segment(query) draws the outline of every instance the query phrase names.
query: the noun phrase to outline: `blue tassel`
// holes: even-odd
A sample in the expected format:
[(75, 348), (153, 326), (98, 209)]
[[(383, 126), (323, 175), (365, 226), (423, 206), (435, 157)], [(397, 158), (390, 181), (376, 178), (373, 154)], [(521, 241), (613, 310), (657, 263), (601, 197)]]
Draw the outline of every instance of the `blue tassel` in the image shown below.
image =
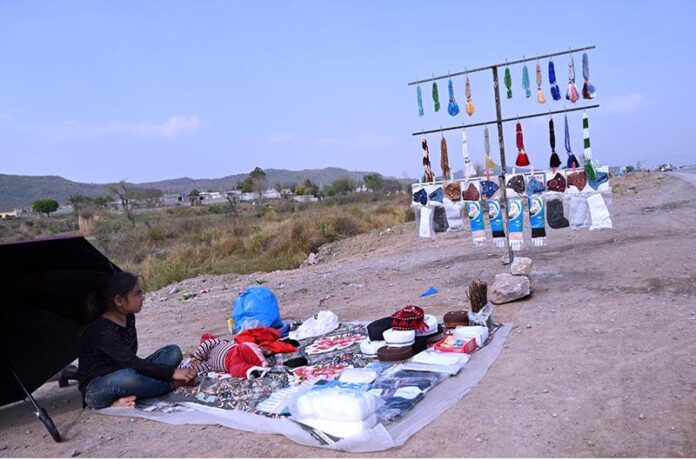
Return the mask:
[(522, 79), (523, 83), (523, 87), (525, 91), (526, 98), (531, 98), (530, 82), (528, 69), (526, 65), (526, 63), (523, 68), (523, 75)]
[(568, 156), (567, 165), (568, 168), (576, 168), (579, 166), (579, 162), (571, 150), (569, 133), (569, 129), (567, 117), (567, 113), (565, 116), (565, 148)]
[(450, 79), (448, 82), (449, 100), (448, 108), (448, 112), (451, 116), (455, 116), (460, 112), (459, 107), (454, 97), (454, 93), (452, 80)]
[(417, 88), (417, 94), (418, 110), (418, 114), (422, 117), (424, 114), (422, 98), (422, 94), (420, 86), (420, 84)]
[(561, 99), (561, 95), (559, 87), (556, 80), (554, 64), (552, 60), (549, 60), (548, 68), (549, 74), (549, 80), (551, 93), (553, 100), (557, 101)]

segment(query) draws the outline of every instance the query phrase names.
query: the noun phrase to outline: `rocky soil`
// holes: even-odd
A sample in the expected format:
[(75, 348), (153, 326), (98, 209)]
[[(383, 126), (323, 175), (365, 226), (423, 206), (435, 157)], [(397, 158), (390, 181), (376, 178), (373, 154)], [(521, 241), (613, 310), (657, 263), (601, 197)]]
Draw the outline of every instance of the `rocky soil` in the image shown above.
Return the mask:
[[(52, 381), (34, 393), (49, 411), (66, 441), (55, 444), (25, 402), (0, 408), (0, 457), (73, 456), (112, 457), (358, 457), (531, 457), (696, 456), (696, 291), (694, 175), (634, 174), (613, 180), (612, 230), (592, 231), (550, 230), (546, 247), (527, 247), (519, 253), (534, 260), (532, 297), (495, 308), (496, 320), (516, 325), (503, 351), (480, 384), (433, 423), (424, 428), (400, 448), (372, 454), (347, 454), (300, 446), (279, 435), (259, 435), (213, 426), (174, 426), (141, 419), (102, 416), (82, 408), (76, 385), (61, 389)], [(468, 231), (439, 235), (435, 240), (419, 240), (414, 222), (399, 227), (359, 236), (321, 248), (318, 263), (295, 270), (247, 275), (200, 276), (150, 294), (138, 321), (142, 356), (169, 342), (191, 350), (203, 330), (219, 334), (226, 332), (225, 318), (238, 291), (262, 281), (277, 294), (284, 318), (304, 319), (322, 309), (331, 309), (343, 320), (380, 318), (411, 302), (440, 317), (448, 311), (468, 307), (464, 291), (473, 278), (490, 282), (502, 271), (501, 250), (492, 246), (474, 248)], [(441, 290), (437, 295), (421, 299), (417, 296), (431, 286)]]

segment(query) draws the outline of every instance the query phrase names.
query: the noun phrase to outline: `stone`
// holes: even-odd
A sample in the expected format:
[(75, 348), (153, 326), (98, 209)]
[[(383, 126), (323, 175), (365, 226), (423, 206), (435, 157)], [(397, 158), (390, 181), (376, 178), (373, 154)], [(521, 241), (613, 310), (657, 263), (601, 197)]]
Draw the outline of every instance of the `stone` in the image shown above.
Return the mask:
[(314, 252), (310, 253), (306, 261), (304, 262), (308, 265), (316, 265), (318, 262), (317, 256)]
[(179, 293), (179, 288), (178, 286), (174, 286), (168, 291), (168, 295), (172, 295), (177, 293), (178, 291)]
[(512, 275), (527, 275), (531, 274), (532, 269), (533, 265), (531, 259), (526, 257), (515, 257), (510, 267)]
[(508, 252), (505, 252), (501, 258), (501, 263), (502, 261), (503, 265), (507, 265), (510, 264), (510, 260)]
[(80, 455), (81, 453), (81, 451), (80, 451), (76, 449), (72, 451), (71, 456), (72, 457), (76, 457)]
[(488, 297), (490, 302), (494, 304), (502, 304), (514, 301), (528, 296), (531, 292), (531, 286), (530, 279), (526, 276), (522, 275), (516, 276), (506, 273), (500, 273), (496, 275), (494, 283), (489, 288)]

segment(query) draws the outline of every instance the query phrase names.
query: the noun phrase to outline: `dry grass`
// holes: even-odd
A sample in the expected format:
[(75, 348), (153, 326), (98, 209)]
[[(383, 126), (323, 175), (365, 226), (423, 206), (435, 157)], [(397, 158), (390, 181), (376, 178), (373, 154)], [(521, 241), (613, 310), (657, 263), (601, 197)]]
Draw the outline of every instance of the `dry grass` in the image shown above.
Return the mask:
[(139, 213), (135, 229), (119, 214), (104, 216), (95, 223), (94, 234), (89, 236), (93, 243), (123, 269), (142, 274), (148, 290), (154, 290), (175, 282), (201, 274), (246, 273), (296, 268), (305, 260), (310, 252), (316, 252), (322, 244), (374, 230), (380, 230), (414, 219), (406, 196), (388, 197), (375, 195), (348, 200), (327, 200), (315, 203), (298, 203), (279, 201), (260, 208), (249, 205), (240, 209), (240, 215), (235, 217), (207, 207), (195, 208), (186, 207)]

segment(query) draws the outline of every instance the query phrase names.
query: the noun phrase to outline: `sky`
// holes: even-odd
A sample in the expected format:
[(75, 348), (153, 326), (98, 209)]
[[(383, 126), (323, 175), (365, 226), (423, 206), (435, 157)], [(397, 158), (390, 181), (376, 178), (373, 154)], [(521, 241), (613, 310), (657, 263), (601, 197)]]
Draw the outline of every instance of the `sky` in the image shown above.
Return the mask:
[[(470, 74), (475, 115), (465, 115), (464, 77), (452, 78), (460, 115), (447, 115), (447, 79), (438, 81), (442, 110), (433, 112), (430, 83), (422, 85), (425, 114), (419, 118), (415, 86), (406, 85), (414, 80), (591, 45), (597, 48), (588, 52), (592, 82), (597, 88), (597, 99), (553, 102), (548, 91), (547, 60), (541, 60), (546, 104), (535, 102), (535, 62), (528, 63), (534, 97), (525, 100), (521, 84), (522, 65), (512, 65), (513, 97), (509, 101), (501, 91), (503, 118), (597, 103), (601, 107), (589, 111), (593, 158), (606, 165), (696, 163), (696, 141), (694, 91), (696, 1), (594, 1), (572, 2), (524, 1), (274, 1), (0, 1), (0, 174), (57, 175), (79, 182), (108, 183), (124, 179), (137, 183), (182, 177), (215, 178), (262, 168), (302, 169), (334, 166), (354, 170), (369, 170), (396, 177), (419, 177), (422, 173), (420, 138), (410, 133), (488, 121), (496, 118), (491, 71)], [(549, 163), (548, 117), (522, 120), (526, 150), (533, 164), (541, 169)], [(461, 129), (445, 132), (452, 169), (462, 169)], [(473, 163), (483, 163), (483, 128), (468, 128), (469, 152)], [(582, 110), (568, 114), (573, 153), (582, 153)], [(516, 159), (515, 123), (505, 123), (503, 132), (508, 165)], [(566, 94), (568, 55), (554, 58), (559, 85)], [(428, 136), (435, 173), (440, 171), (439, 132)], [(565, 160), (562, 114), (555, 119), (558, 154)], [(577, 87), (582, 88), (581, 52), (574, 56)], [(496, 127), (490, 126), (494, 159), (498, 155)]]

